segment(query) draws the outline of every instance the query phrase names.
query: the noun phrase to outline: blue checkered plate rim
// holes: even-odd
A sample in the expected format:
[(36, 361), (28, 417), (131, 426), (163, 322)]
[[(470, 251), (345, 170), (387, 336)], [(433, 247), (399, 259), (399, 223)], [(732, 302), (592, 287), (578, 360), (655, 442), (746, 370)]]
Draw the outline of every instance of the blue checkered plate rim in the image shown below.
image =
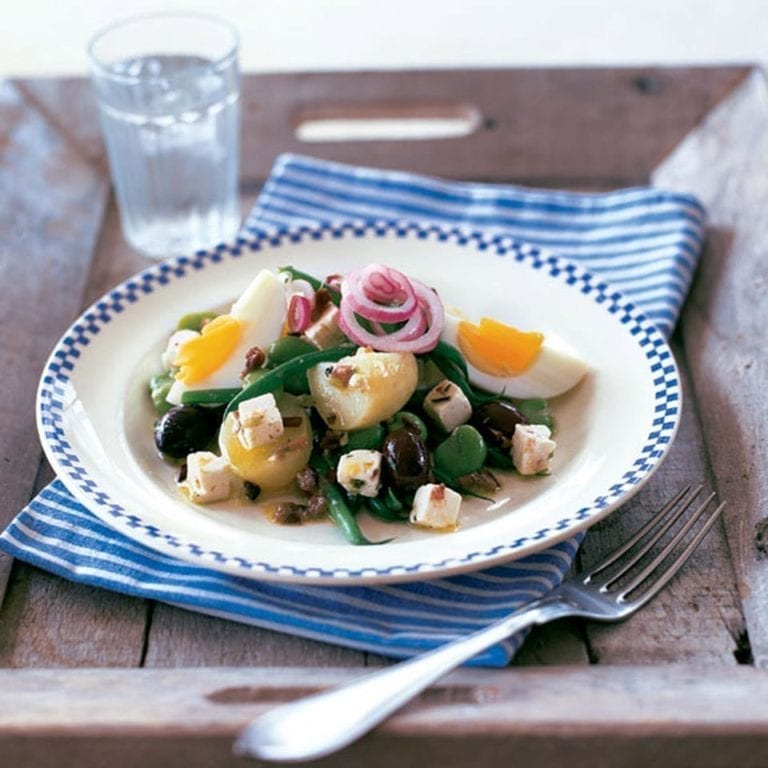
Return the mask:
[[(431, 578), (483, 568), (545, 549), (580, 532), (619, 507), (645, 483), (667, 454), (679, 424), (681, 401), (680, 380), (672, 353), (661, 334), (626, 297), (586, 270), (541, 249), (502, 236), (417, 223), (385, 222), (366, 224), (345, 223), (265, 234), (163, 262), (123, 282), (87, 309), (62, 336), (46, 364), (38, 391), (37, 413), (40, 438), (50, 463), (72, 494), (102, 520), (133, 540), (186, 561), (250, 578), (313, 583), (380, 583)], [(159, 367), (159, 355), (178, 317), (190, 311), (228, 305), (258, 270), (290, 264), (322, 276), (368, 262), (387, 263), (432, 284), (446, 301), (476, 318), (486, 314), (526, 328), (552, 329), (578, 349), (592, 367), (586, 378), (571, 392), (553, 401), (558, 449), (552, 474), (542, 478), (507, 477), (495, 504), (470, 500), (466, 519), (457, 533), (430, 533), (400, 525), (391, 544), (375, 547), (353, 547), (344, 543), (331, 524), (275, 526), (258, 507), (193, 506), (175, 488), (174, 472), (155, 455), (151, 434), (153, 416), (146, 392), (146, 380)], [(391, 526), (371, 520), (363, 523), (371, 537), (393, 536)]]

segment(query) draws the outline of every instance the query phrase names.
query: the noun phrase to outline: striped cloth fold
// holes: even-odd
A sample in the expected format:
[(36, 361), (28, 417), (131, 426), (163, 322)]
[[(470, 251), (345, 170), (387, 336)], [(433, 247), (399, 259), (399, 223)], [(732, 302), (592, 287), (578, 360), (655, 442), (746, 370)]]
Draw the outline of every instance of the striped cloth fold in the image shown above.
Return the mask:
[[(566, 575), (578, 549), (579, 537), (514, 562), (477, 572), (429, 581), (365, 587), (314, 586), (264, 582), (235, 577), (168, 557), (120, 535), (73, 499), (60, 480), (55, 480), (24, 508), (0, 536), (0, 550), (69, 579), (245, 623), (396, 657), (411, 656), (479, 628), (552, 590)], [(295, 155), (283, 155), (278, 160), (244, 228), (244, 234), (345, 221), (417, 220), (470, 229), (493, 230), (558, 252), (606, 279), (633, 299), (668, 337), (674, 325), (695, 270), (704, 234), (704, 211), (693, 196), (650, 188), (636, 188), (598, 194), (537, 190), (512, 186), (447, 181), (403, 172), (354, 167)], [(520, 634), (473, 658), (472, 665), (505, 666), (524, 640)]]

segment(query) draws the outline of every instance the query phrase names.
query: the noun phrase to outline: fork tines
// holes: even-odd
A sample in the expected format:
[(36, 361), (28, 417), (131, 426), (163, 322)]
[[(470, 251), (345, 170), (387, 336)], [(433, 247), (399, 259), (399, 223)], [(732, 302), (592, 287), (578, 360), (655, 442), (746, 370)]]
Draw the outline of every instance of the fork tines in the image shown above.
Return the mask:
[[(585, 581), (602, 592), (611, 592), (619, 602), (644, 603), (666, 585), (699, 544), (716, 521), (725, 505), (721, 503), (712, 510), (715, 494), (710, 494), (691, 511), (703, 488), (701, 484), (693, 489), (690, 485), (684, 488), (644, 525), (622, 546), (590, 571)], [(671, 530), (687, 516), (676, 531)], [(694, 534), (690, 532), (698, 525)], [(620, 592), (614, 593), (617, 586)], [(644, 591), (638, 590), (645, 585)]]

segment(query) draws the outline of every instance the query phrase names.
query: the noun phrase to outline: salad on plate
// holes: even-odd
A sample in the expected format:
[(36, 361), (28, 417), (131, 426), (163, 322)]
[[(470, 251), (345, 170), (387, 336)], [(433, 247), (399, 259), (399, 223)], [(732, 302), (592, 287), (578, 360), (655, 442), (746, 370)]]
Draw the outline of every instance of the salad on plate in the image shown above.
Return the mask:
[(201, 312), (181, 317), (162, 354), (162, 370), (150, 379), (149, 390), (158, 417), (154, 427), (154, 442), (163, 459), (177, 466), (179, 489), (194, 505), (258, 501), (275, 523), (290, 525), (330, 518), (352, 544), (372, 544), (359, 527), (358, 514), (363, 510), (383, 521), (437, 531), (458, 530), (464, 496), (492, 497), (499, 486), (498, 473), (517, 473), (521, 478), (549, 473), (556, 445), (549, 401), (576, 386), (589, 370), (586, 362), (555, 334), (520, 330), (493, 318), (472, 319), (450, 306), (431, 287), (384, 264), (369, 264), (344, 274), (319, 278), (291, 267), (260, 271), (227, 312)]

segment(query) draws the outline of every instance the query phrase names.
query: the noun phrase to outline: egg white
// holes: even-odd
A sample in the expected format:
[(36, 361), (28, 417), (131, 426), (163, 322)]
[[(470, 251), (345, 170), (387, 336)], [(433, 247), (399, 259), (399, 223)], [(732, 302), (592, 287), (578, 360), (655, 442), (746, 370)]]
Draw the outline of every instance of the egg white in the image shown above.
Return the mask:
[[(192, 384), (185, 384), (177, 379), (173, 384), (167, 398), (168, 402), (175, 405), (180, 404), (182, 395), (188, 391), (221, 388), (238, 388), (242, 383), (240, 376), (244, 367), (246, 352), (256, 345), (265, 351), (273, 341), (280, 337), (286, 314), (286, 283), (269, 270), (262, 270), (234, 303), (228, 313), (242, 323), (242, 332), (239, 341), (226, 361), (208, 376)], [(178, 349), (183, 349), (183, 343)]]
[[(520, 374), (513, 376), (499, 377), (480, 370), (467, 361), (469, 379), (472, 384), (492, 394), (503, 394), (509, 397), (522, 399), (533, 398), (551, 398), (564, 393), (576, 385), (588, 371), (588, 364), (564, 341), (553, 333), (545, 332), (541, 350), (530, 368)], [(467, 318), (447, 310), (441, 339), (459, 349), (458, 330), (459, 323)]]

